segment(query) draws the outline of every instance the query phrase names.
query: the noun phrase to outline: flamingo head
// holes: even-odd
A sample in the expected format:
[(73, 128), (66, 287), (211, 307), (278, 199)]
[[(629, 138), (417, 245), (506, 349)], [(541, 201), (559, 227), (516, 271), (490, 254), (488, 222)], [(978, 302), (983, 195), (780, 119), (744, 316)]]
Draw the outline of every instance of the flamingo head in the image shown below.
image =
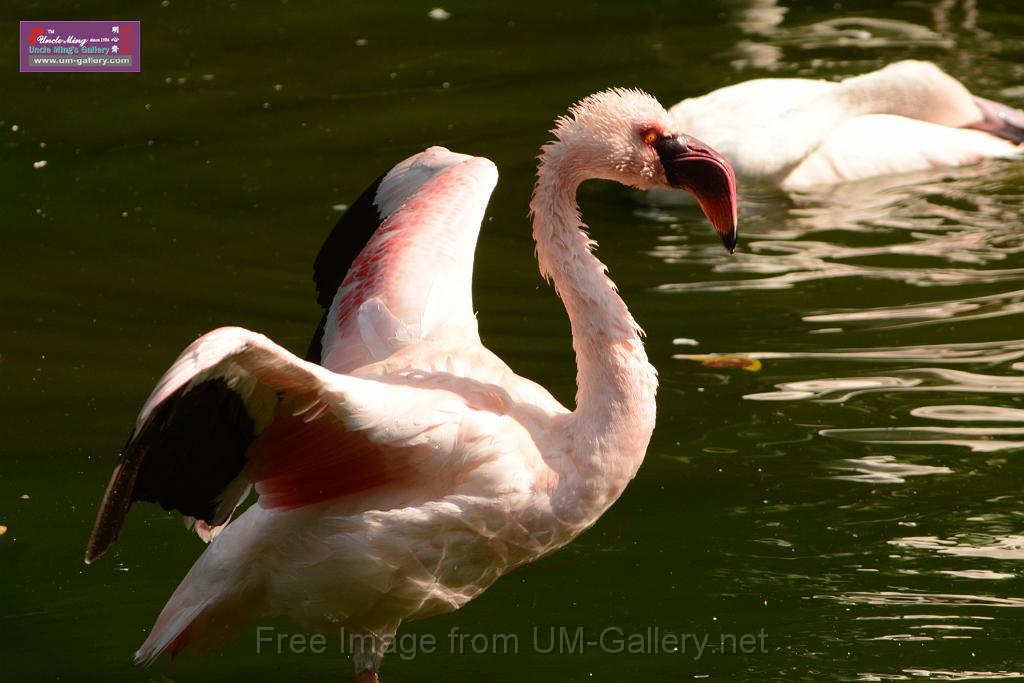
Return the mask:
[(710, 146), (680, 131), (673, 119), (655, 98), (639, 90), (615, 88), (596, 93), (575, 104), (567, 115), (559, 118), (553, 131), (564, 153), (571, 156), (572, 164), (582, 176), (612, 180), (641, 189), (662, 188), (681, 188), (694, 195), (706, 216), (730, 252), (734, 250), (737, 239), (736, 186), (735, 175), (730, 163)]

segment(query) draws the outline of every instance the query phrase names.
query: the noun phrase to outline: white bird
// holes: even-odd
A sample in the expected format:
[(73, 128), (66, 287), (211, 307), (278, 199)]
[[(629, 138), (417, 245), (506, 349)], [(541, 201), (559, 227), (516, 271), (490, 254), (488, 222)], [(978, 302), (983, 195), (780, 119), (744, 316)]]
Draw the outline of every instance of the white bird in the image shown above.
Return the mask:
[(760, 181), (790, 190), (881, 175), (969, 164), (991, 157), (1007, 157), (1021, 154), (1024, 137), (1024, 112), (973, 95), (958, 81), (927, 61), (900, 61), (879, 70), (836, 82), (805, 79), (759, 79), (743, 82), (679, 102), (669, 110), (678, 126), (708, 142), (729, 159), (741, 181)]
[[(641, 464), (655, 421), (656, 372), (646, 357), (639, 329), (593, 251), (575, 201), (576, 188), (584, 180), (601, 177), (641, 188), (684, 187), (693, 192), (729, 250), (736, 242), (735, 178), (727, 161), (694, 138), (684, 135), (656, 99), (638, 91), (615, 89), (587, 97), (556, 122), (555, 140), (543, 146), (531, 208), (539, 269), (555, 286), (570, 318), (578, 368), (576, 408), (570, 412), (536, 383), (517, 375), (480, 342), (471, 297), (473, 254), (486, 203), (498, 177), (493, 162), (434, 147), (403, 161), (369, 188), (340, 221), (318, 256), (314, 273), (325, 317), (305, 361), (253, 331), (224, 327), (198, 338), (173, 364), (144, 405), (108, 487), (85, 557), (91, 563), (115, 541), (130, 505), (141, 499), (188, 515), (204, 538), (215, 537), (168, 601), (135, 659), (147, 663), (164, 652), (212, 646), (255, 617), (285, 613), (308, 629), (340, 634), (353, 650), (358, 681), (376, 681), (382, 655), (402, 621), (455, 610), (512, 569), (563, 546), (588, 527), (618, 498)], [(259, 500), (228, 524), (253, 485)]]

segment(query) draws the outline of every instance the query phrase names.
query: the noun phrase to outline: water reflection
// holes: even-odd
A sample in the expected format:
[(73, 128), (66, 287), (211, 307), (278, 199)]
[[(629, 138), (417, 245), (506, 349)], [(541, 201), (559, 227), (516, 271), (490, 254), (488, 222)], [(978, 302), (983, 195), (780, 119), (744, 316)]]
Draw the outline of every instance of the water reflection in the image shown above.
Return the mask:
[[(1010, 162), (994, 161), (980, 165), (918, 174), (882, 177), (789, 195), (757, 189), (741, 195), (741, 249), (727, 260), (709, 242), (691, 243), (686, 236), (667, 234), (649, 255), (670, 264), (699, 264), (709, 267), (711, 278), (663, 283), (657, 289), (662, 292), (767, 290), (792, 288), (806, 282), (856, 278), (896, 281), (920, 287), (973, 285), (1024, 280), (1024, 268), (1009, 265), (1016, 255), (1024, 253), (1024, 232), (1018, 228), (1023, 196), (1007, 192), (1000, 180), (1012, 180), (1020, 169)], [(1002, 294), (943, 299), (935, 304), (933, 312), (927, 304), (906, 315), (947, 315), (975, 313), (981, 317), (1020, 313), (1020, 288)], [(644, 216), (661, 222), (683, 224), (691, 213), (669, 203), (681, 195), (656, 195)], [(881, 318), (894, 310), (893, 305), (866, 309)], [(833, 313), (841, 318), (859, 313), (847, 310)], [(809, 315), (827, 315), (831, 312), (813, 311)]]
[[(845, 605), (932, 607), (942, 606), (1000, 608), (1024, 608), (1024, 598), (1014, 597), (1003, 597), (987, 595), (953, 594), (908, 591), (852, 592), (833, 595), (816, 595), (817, 599), (830, 600)], [(943, 615), (943, 619), (950, 618)]]
[(940, 445), (965, 447), (974, 452), (986, 453), (1024, 449), (1024, 440), (1013, 440), (996, 438), (1002, 436), (1024, 436), (1024, 428), (958, 427), (919, 426), (921, 427), (905, 427), (838, 429), (826, 429), (819, 432), (822, 436), (869, 444), (932, 445)]
[(801, 283), (819, 280), (860, 277), (875, 280), (896, 280), (908, 284), (920, 286), (986, 284), (1007, 281), (1024, 280), (1024, 268), (1001, 270), (933, 269), (929, 270), (899, 269), (832, 264), (816, 259), (797, 256), (782, 262), (776, 259), (740, 258), (735, 267), (724, 266), (719, 269), (724, 272), (743, 270), (754, 273), (775, 272), (781, 270), (796, 271), (766, 278), (726, 281), (662, 284), (656, 289), (666, 292), (702, 291), (706, 292), (752, 290), (791, 289)]
[[(1024, 290), (1016, 289), (1009, 292), (960, 299), (936, 301), (917, 305), (871, 308), (807, 315), (802, 318), (805, 322), (830, 323), (865, 324), (867, 328), (877, 330), (891, 330), (940, 324), (953, 320), (966, 321), (988, 319), (1024, 313)], [(912, 322), (876, 325), (879, 322), (887, 322), (893, 320), (911, 320)]]
[[(978, 557), (1005, 560), (1024, 560), (1024, 535), (994, 536), (974, 533), (972, 534), (962, 534), (952, 539), (943, 539), (933, 536), (905, 537), (891, 540), (890, 544), (904, 548), (928, 550), (944, 555), (964, 557)], [(1015, 575), (1010, 574), (1001, 576), (1010, 577)]]
[(946, 421), (969, 422), (1024, 422), (1024, 409), (1018, 409), (995, 406), (965, 405), (941, 405), (937, 406), (924, 406), (915, 408), (910, 411), (911, 416)]
[[(793, 27), (776, 27), (765, 35), (763, 43), (781, 48), (805, 52), (834, 48), (859, 48), (866, 49), (897, 48), (910, 46), (948, 49), (954, 46), (953, 40), (924, 26), (902, 20), (854, 16), (836, 18)], [(807, 58), (806, 54), (797, 54), (798, 63), (804, 63)]]
[(963, 578), (983, 580), (1000, 580), (1009, 578), (1013, 578), (1017, 575), (1011, 573), (991, 571), (992, 570), (940, 570), (939, 573), (958, 578)]
[[(1024, 377), (1007, 377), (940, 368), (915, 368), (894, 373), (895, 376), (832, 378), (786, 382), (775, 385), (779, 391), (748, 394), (743, 398), (756, 401), (807, 400), (836, 403), (843, 403), (855, 397), (882, 392), (889, 394), (896, 392), (961, 393), (998, 394), (1024, 394)], [(848, 353), (823, 353), (812, 357), (871, 360), (870, 357)], [(989, 361), (1020, 357), (1024, 351), (1015, 351), (1007, 353), (995, 353), (988, 356)], [(958, 363), (971, 362), (974, 358), (957, 357), (941, 359), (930, 359), (934, 362)], [(902, 360), (898, 356), (888, 355), (880, 351), (874, 360)], [(763, 358), (764, 354), (743, 354), (755, 358)]]
[(1024, 673), (1012, 671), (968, 671), (932, 670), (913, 668), (906, 668), (895, 674), (863, 673), (853, 680), (860, 681), (919, 681), (923, 680), (942, 681), (982, 681), (1019, 679), (1024, 678)]
[[(938, 32), (921, 25), (901, 20), (869, 17), (842, 17), (793, 26), (782, 26), (788, 9), (773, 0), (730, 0), (727, 4), (731, 10), (731, 19), (744, 35), (727, 54), (733, 67), (738, 70), (757, 69), (772, 71), (791, 69), (807, 74), (809, 61), (815, 70), (809, 73), (820, 77), (820, 70), (830, 64), (824, 59), (813, 57), (813, 53), (845, 48), (869, 51), (897, 48), (930, 48), (948, 50), (955, 46), (955, 41), (948, 35), (948, 31)], [(948, 10), (944, 15), (936, 8), (934, 17), (947, 20), (941, 27), (948, 29)]]
[(880, 456), (867, 456), (862, 458), (842, 460), (832, 465), (833, 469), (856, 472), (856, 474), (835, 475), (832, 479), (851, 481), (872, 484), (900, 484), (905, 483), (907, 477), (953, 473), (952, 469), (942, 466), (921, 465), (896, 461), (895, 457), (887, 455)]
[(777, 0), (732, 0), (726, 4), (732, 9), (730, 18), (744, 36), (728, 54), (732, 66), (739, 71), (748, 68), (771, 69), (776, 68), (783, 56), (783, 47), (771, 43), (772, 38), (778, 31), (789, 9), (778, 5)]

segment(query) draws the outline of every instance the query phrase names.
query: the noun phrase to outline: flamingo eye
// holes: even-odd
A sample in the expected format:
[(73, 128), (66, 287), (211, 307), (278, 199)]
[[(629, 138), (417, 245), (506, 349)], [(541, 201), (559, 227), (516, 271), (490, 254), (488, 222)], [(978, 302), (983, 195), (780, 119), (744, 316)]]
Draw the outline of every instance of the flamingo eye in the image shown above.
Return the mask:
[(645, 128), (640, 131), (640, 136), (644, 143), (648, 145), (652, 145), (661, 137), (657, 130), (653, 128)]

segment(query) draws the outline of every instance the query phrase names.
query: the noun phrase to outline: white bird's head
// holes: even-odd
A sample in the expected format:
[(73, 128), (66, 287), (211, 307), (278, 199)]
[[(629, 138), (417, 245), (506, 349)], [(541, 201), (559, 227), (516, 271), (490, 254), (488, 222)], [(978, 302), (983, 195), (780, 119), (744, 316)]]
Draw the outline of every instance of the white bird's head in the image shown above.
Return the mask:
[(656, 187), (684, 189), (694, 195), (708, 219), (730, 252), (734, 249), (737, 237), (736, 182), (732, 167), (724, 157), (706, 144), (678, 130), (675, 121), (655, 98), (639, 90), (614, 88), (591, 95), (572, 106), (568, 115), (559, 117), (552, 132), (558, 140), (545, 146), (542, 161), (550, 154), (561, 154), (571, 159), (571, 166), (583, 177), (609, 179), (644, 190)]

